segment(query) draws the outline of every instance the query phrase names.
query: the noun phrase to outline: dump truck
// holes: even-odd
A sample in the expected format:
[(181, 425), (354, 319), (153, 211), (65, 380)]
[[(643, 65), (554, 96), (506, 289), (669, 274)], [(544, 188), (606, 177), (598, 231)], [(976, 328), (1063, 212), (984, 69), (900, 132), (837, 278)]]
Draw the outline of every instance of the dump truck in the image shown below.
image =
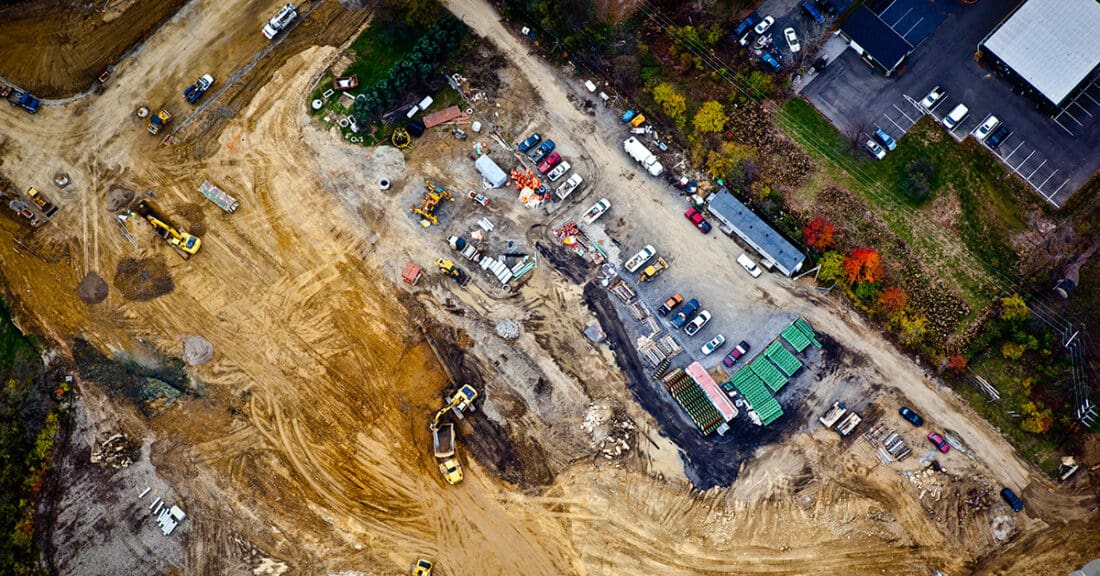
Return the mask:
[(663, 257), (658, 257), (656, 262), (643, 270), (639, 277), (639, 283), (651, 281), (658, 276), (669, 267), (669, 266)]
[(205, 197), (228, 213), (233, 213), (239, 208), (239, 202), (234, 198), (223, 191), (208, 181), (204, 181), (200, 186), (199, 190)]
[(27, 196), (35, 203), (47, 218), (51, 218), (58, 211), (58, 207), (50, 202), (38, 191), (32, 187), (27, 192)]
[(664, 168), (655, 155), (643, 144), (636, 138), (632, 136), (624, 141), (624, 150), (637, 162), (643, 166), (650, 175), (655, 176), (659, 176), (664, 173)]
[(150, 115), (149, 123), (147, 128), (150, 134), (157, 135), (162, 128), (170, 122), (172, 115), (166, 110), (162, 110), (154, 115)]
[(28, 112), (33, 114), (37, 112), (40, 106), (40, 101), (29, 93), (22, 90), (12, 88), (6, 91), (6, 97), (10, 104), (21, 107)]
[(135, 208), (134, 212), (144, 218), (152, 226), (155, 233), (162, 238), (185, 259), (197, 253), (201, 245), (201, 239), (187, 233), (177, 230), (166, 218), (152, 202), (143, 199)]
[(831, 428), (848, 412), (844, 402), (834, 402), (830, 410), (823, 416), (819, 417), (819, 421), (827, 428)]
[(207, 92), (214, 82), (214, 78), (210, 74), (205, 74), (198, 79), (195, 83), (186, 88), (183, 94), (186, 101), (191, 104), (196, 104), (199, 99)]
[(446, 414), (451, 414), (460, 419), (464, 417), (464, 412), (474, 409), (473, 403), (478, 395), (477, 390), (467, 384), (460, 387), (454, 395), (446, 398), (444, 406), (437, 411), (432, 420), (429, 427), (433, 436), (433, 451), (437, 459), (441, 460), (438, 466), (441, 474), (448, 484), (454, 485), (462, 481), (463, 475), (460, 462), (455, 457), (454, 426), (450, 423), (440, 424), (442, 419)]

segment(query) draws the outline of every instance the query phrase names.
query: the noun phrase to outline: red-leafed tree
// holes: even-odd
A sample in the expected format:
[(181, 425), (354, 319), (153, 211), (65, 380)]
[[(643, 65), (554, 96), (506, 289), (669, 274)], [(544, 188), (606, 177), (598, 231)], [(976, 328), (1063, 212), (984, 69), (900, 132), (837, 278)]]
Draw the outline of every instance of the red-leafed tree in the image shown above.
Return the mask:
[(879, 253), (874, 248), (861, 247), (853, 251), (844, 262), (845, 273), (849, 283), (855, 284), (867, 282), (876, 282), (880, 280), (883, 274), (883, 267)]
[(893, 317), (904, 310), (908, 302), (908, 297), (906, 292), (902, 289), (898, 287), (890, 287), (885, 290), (879, 295), (878, 302), (879, 309), (889, 317)]
[(806, 226), (803, 231), (804, 243), (811, 248), (820, 252), (823, 252), (833, 246), (835, 227), (827, 218), (819, 216), (811, 220)]
[(948, 359), (947, 368), (955, 374), (961, 374), (967, 369), (967, 359), (960, 354), (955, 354)]

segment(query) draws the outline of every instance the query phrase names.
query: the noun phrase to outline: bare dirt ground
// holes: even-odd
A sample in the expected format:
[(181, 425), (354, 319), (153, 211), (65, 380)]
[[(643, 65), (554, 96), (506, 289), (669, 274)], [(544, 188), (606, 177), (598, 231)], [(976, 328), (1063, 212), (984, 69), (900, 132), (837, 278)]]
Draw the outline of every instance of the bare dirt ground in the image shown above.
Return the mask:
[[(752, 286), (732, 262), (738, 251), (718, 249), (688, 228), (662, 184), (643, 179), (618, 148), (613, 114), (589, 116), (570, 103), (573, 87), (505, 30), (488, 4), (466, 0), (449, 5), (479, 34), (494, 41), (512, 63), (502, 74), (500, 127), (509, 138), (528, 128), (516, 110), (539, 109), (541, 122), (593, 177), (574, 205), (607, 195), (625, 220), (616, 234), (662, 229), (677, 266), (708, 278), (707, 283), (804, 316), (848, 351), (838, 370), (814, 385), (814, 411), (845, 388), (851, 378), (880, 385), (876, 401), (893, 408), (899, 397), (964, 439), (973, 458), (955, 452), (943, 460), (950, 472), (990, 486), (1012, 485), (1036, 504), (1014, 519), (1008, 545), (983, 536), (1007, 508), (997, 500), (976, 514), (959, 512), (966, 486), (941, 477), (942, 497), (929, 501), (897, 470), (918, 471), (916, 458), (897, 468), (880, 465), (867, 445), (807, 425), (781, 444), (760, 448), (732, 487), (692, 491), (675, 445), (631, 395), (611, 350), (589, 344), (579, 331), (594, 320), (581, 289), (544, 262), (520, 291), (505, 299), (480, 276), (463, 290), (429, 270), (415, 291), (396, 284), (405, 261), (430, 262), (448, 250), (442, 239), (484, 214), (462, 198), (444, 208), (442, 226), (424, 232), (406, 210), (427, 177), (440, 178), (458, 192), (477, 185), (462, 145), (443, 133), (429, 135), (408, 152), (353, 147), (310, 123), (303, 101), (314, 81), (368, 16), (324, 1), (281, 44), (243, 72), (265, 43), (258, 30), (277, 2), (251, 3), (246, 11), (212, 0), (196, 0), (156, 34), (102, 93), (29, 115), (1, 106), (0, 170), (20, 188), (40, 186), (63, 208), (51, 223), (33, 232), (11, 216), (0, 218), (0, 259), (20, 323), (68, 353), (76, 337), (154, 368), (180, 353), (183, 339), (199, 335), (213, 345), (213, 360), (186, 369), (188, 381), (144, 413), (107, 382), (82, 381), (82, 415), (58, 501), (55, 562), (62, 572), (229, 574), (398, 574), (418, 555), (436, 559), (442, 574), (850, 574), (1009, 573), (1022, 560), (1034, 574), (1067, 572), (1080, 554), (1100, 551), (1094, 501), (1056, 489), (1021, 462), (998, 435), (852, 314), (770, 274)], [(466, 481), (447, 487), (436, 472), (426, 423), (451, 379), (476, 383), (483, 395), (478, 411), (458, 428)], [(125, 239), (106, 203), (115, 187), (153, 192), (160, 206), (192, 231), (203, 230), (203, 250), (184, 261), (138, 222), (127, 224), (137, 246)], [(172, 105), (181, 124), (188, 115), (177, 94), (199, 68), (236, 80), (165, 146), (146, 133), (132, 112), (141, 102)], [(495, 238), (520, 244), (545, 232), (546, 217), (517, 205), (510, 193), (495, 192), (487, 215), (500, 225)], [(118, 288), (114, 271), (127, 259), (162, 260), (173, 289), (145, 300)], [(190, 517), (170, 539), (158, 535), (135, 498), (145, 486), (180, 503)], [(118, 429), (143, 442), (139, 461), (122, 470), (86, 462), (93, 445)], [(230, 216), (201, 198), (196, 188), (206, 178), (240, 199), (242, 208)], [(106, 299), (92, 306), (82, 301), (76, 288), (89, 271), (112, 284)], [(518, 341), (504, 341), (492, 331), (501, 318), (523, 325)], [(74, 182), (62, 190), (48, 184), (59, 169)], [(382, 175), (395, 180), (394, 190), (382, 193), (375, 184)], [(604, 451), (623, 442), (629, 449), (613, 457)], [(152, 383), (172, 381), (162, 369)]]

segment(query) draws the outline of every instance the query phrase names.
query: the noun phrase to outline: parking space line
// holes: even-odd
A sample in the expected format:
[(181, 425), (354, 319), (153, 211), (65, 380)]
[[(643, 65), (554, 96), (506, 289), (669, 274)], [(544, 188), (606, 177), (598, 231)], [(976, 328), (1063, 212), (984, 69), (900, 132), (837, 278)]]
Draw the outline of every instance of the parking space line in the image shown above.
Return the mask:
[(1035, 150), (1033, 150), (1021, 163), (1016, 166), (1017, 171), (1020, 167), (1021, 169), (1024, 164), (1026, 164), (1029, 159), (1035, 154)]
[(911, 118), (895, 104), (891, 105), (908, 120), (909, 120), (912, 125), (916, 121)]
[[(898, 24), (903, 20), (912, 12), (913, 8), (909, 8), (901, 17), (899, 17), (896, 21), (890, 25), (895, 32), (899, 31), (894, 27)], [(904, 33), (902, 36), (904, 37)]]
[(1053, 176), (1057, 174), (1059, 170), (1055, 169), (1046, 179), (1044, 179), (1043, 183), (1039, 185), (1037, 189), (1041, 192), (1041, 190)]
[(1069, 134), (1072, 136), (1076, 136), (1075, 132), (1072, 131), (1060, 122), (1056, 117), (1053, 121), (1061, 127)]
[(1008, 159), (1022, 146), (1023, 142), (1022, 140), (1007, 156), (1003, 156), (1002, 159), (1007, 163)]
[(1080, 126), (1084, 127), (1083, 126), (1083, 123), (1078, 120), (1075, 116), (1068, 112), (1068, 110), (1063, 110), (1062, 114), (1063, 113)]
[(902, 36), (904, 38), (908, 41), (907, 36), (925, 19), (922, 17), (920, 18), (919, 18), (917, 22), (912, 25)]
[(1092, 97), (1087, 91), (1083, 91), (1082, 94), (1088, 98), (1094, 103), (1100, 106), (1100, 102), (1099, 102), (1093, 98)]
[(1093, 118), (1093, 114), (1092, 114), (1083, 106), (1076, 99), (1070, 104), (1072, 105), (1076, 105), (1089, 116)]
[(884, 117), (892, 123), (904, 134), (907, 130), (900, 125), (887, 115), (883, 113), (883, 117)]
[(1045, 158), (1042, 163), (1035, 169), (1032, 171), (1026, 179), (1030, 182), (1035, 173), (1045, 165), (1047, 161)]
[[(1049, 195), (1044, 197), (1050, 202), (1055, 205), (1056, 208), (1060, 206), (1051, 199), (1058, 194), (1060, 190), (1064, 187), (1067, 182), (1068, 184), (1068, 178), (1053, 192)], [(1042, 194), (1041, 190), (1039, 194)]]

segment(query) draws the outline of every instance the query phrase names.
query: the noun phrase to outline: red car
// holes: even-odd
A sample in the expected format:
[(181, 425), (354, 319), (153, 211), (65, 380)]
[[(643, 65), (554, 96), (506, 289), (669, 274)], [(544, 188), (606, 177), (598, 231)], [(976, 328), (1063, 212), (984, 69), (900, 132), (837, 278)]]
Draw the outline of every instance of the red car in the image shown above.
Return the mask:
[(706, 221), (702, 213), (699, 212), (696, 208), (692, 207), (685, 212), (685, 217), (695, 225), (699, 230), (705, 234), (710, 232), (712, 228), (708, 221)]
[(748, 342), (742, 341), (729, 352), (723, 360), (723, 364), (728, 367), (732, 367), (736, 362), (750, 350)]
[(944, 438), (939, 434), (935, 432), (928, 433), (928, 438), (937, 448), (941, 453), (947, 453), (950, 449), (950, 447)]
[(539, 163), (537, 167), (540, 173), (545, 174), (561, 161), (562, 159), (559, 153), (555, 152)]

